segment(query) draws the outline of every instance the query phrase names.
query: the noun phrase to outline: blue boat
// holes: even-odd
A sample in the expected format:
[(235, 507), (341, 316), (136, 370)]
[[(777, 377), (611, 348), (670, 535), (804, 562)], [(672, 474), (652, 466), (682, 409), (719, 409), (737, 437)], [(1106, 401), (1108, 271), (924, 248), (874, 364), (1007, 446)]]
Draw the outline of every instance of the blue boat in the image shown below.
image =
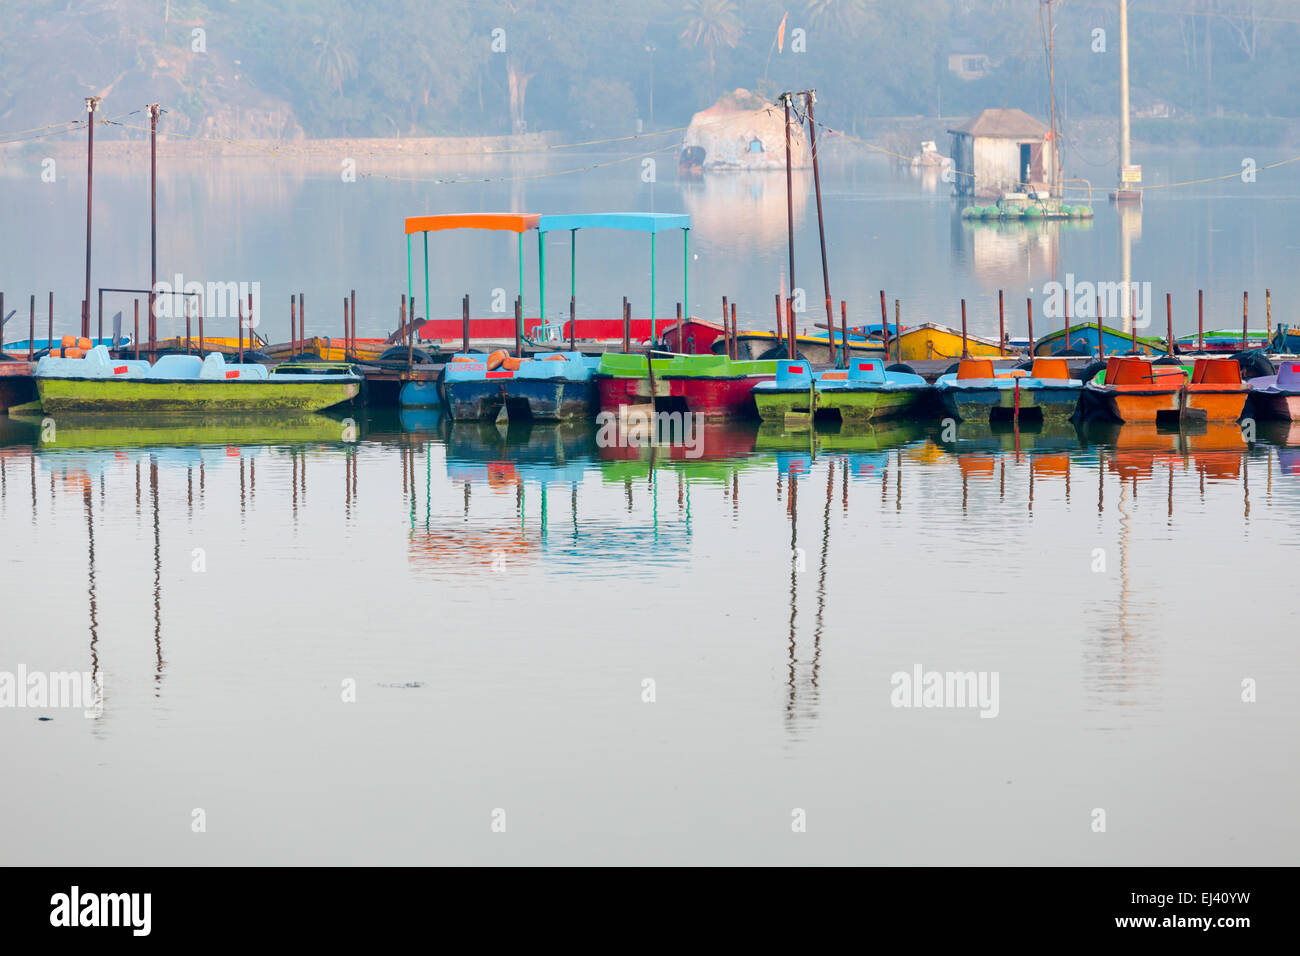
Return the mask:
[(827, 370), (814, 374), (809, 363), (801, 360), (778, 360), (776, 379), (758, 383), (751, 389), (760, 415), (764, 420), (780, 420), (789, 415), (828, 414), (845, 422), (868, 422), (918, 411), (920, 402), (932, 388), (920, 375), (898, 371), (887, 371), (882, 360), (853, 358), (847, 370)]
[(965, 421), (987, 421), (1033, 417), (1045, 420), (1066, 420), (1074, 415), (1084, 383), (1071, 377), (1067, 363), (1063, 358), (1037, 358), (1029, 370), (1021, 369), (998, 372), (990, 359), (963, 359), (957, 371), (939, 377), (936, 386), (944, 414)]
[(599, 406), (594, 374), (599, 364), (599, 357), (584, 356), (581, 352), (557, 352), (526, 359), (514, 358), (499, 350), (485, 356), (480, 353), (457, 353), (447, 364), (443, 377), (443, 389), (448, 413), (453, 421), (494, 421), (504, 410), (508, 418), (542, 421), (561, 421), (594, 416)]
[[(1080, 355), (1097, 355), (1099, 338), (1098, 323), (1071, 324), (1067, 329), (1056, 330), (1036, 339), (1033, 346), (1033, 355), (1049, 356), (1062, 353)], [(1104, 354), (1130, 354), (1134, 347), (1133, 335), (1102, 325), (1100, 337)], [(1144, 355), (1168, 355), (1168, 348), (1161, 338), (1137, 336), (1136, 343), (1138, 353)]]

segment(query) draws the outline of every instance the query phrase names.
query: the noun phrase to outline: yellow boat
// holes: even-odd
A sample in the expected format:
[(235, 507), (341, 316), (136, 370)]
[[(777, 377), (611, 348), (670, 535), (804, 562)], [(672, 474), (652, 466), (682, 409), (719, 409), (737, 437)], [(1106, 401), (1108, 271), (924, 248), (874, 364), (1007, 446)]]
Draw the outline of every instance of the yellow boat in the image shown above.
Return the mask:
[[(238, 355), (240, 342), (237, 338), (220, 336), (215, 337), (205, 336), (203, 342), (203, 354), (218, 352), (226, 356)], [(187, 353), (187, 339), (183, 335), (157, 340), (156, 346), (159, 353)], [(243, 338), (243, 351), (265, 351), (265, 343)], [(188, 341), (188, 354), (200, 354), (200, 341), (198, 335), (191, 335)], [(146, 341), (141, 348), (142, 354), (148, 351)]]
[[(906, 327), (896, 339), (890, 341), (890, 353), (901, 361), (957, 359), (962, 358), (963, 344), (961, 332), (935, 323), (923, 323), (912, 327)], [(1015, 349), (1000, 350), (997, 340), (967, 333), (966, 348), (970, 357), (992, 357), (1018, 354)]]
[(260, 350), (275, 360), (285, 360), (297, 355), (317, 356), (323, 362), (370, 361), (378, 360), (387, 350), (398, 346), (383, 339), (373, 338), (361, 338), (353, 340), (353, 347), (345, 354), (343, 337), (312, 337), (299, 341), (296, 349), (292, 349), (288, 342), (272, 344), (264, 347)]

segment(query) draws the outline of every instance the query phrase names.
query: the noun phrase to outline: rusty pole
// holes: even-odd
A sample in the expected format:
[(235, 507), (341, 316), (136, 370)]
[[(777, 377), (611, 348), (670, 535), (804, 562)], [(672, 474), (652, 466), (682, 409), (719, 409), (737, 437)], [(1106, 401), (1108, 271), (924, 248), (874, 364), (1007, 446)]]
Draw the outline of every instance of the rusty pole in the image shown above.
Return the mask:
[(186, 355), (191, 354), (191, 347), (192, 343), (191, 338), (192, 326), (190, 302), (188, 297), (182, 297), (183, 306), (185, 310), (186, 330)]
[(469, 295), (468, 293), (463, 296), (462, 303), (462, 348), (463, 352), (468, 353), (470, 349), (470, 314)]
[(834, 325), (833, 306), (829, 284), (828, 267), (819, 174), (819, 166), (815, 132), (815, 124), (813, 105), (815, 101), (815, 90), (809, 90), (804, 93), (808, 117), (811, 156), (813, 168), (818, 227), (825, 296), (825, 305), (832, 362), (834, 359)]
[(98, 318), (97, 335), (98, 340), (103, 340), (103, 288), (97, 291), (98, 304), (97, 311)]
[(1203, 351), (1203, 289), (1198, 291), (1198, 333), (1197, 346), (1198, 352)]
[(733, 353), (730, 357), (738, 360), (737, 322), (736, 315), (736, 307), (732, 303), (731, 310), (731, 338)]
[[(782, 304), (782, 296), (776, 293), (775, 299), (776, 335), (776, 343), (777, 347), (784, 347), (784, 322)], [(725, 313), (724, 315), (724, 325), (725, 323)]]
[(1005, 331), (1005, 324), (1004, 301), (1003, 290), (999, 289), (999, 355), (1004, 357), (1006, 340)]
[(787, 319), (788, 341), (788, 358), (792, 360), (796, 358), (797, 349), (795, 323), (795, 315), (793, 307), (793, 297), (787, 297)]
[[(356, 294), (355, 289), (351, 289), (351, 311), (350, 340), (348, 344), (348, 349), (355, 360), (357, 348), (357, 317)], [(345, 360), (348, 354), (345, 350)]]
[(1031, 358), (1034, 354), (1034, 340), (1033, 327), (1032, 298), (1027, 297), (1026, 301), (1027, 309), (1028, 337), (1028, 353)]
[(1167, 292), (1166, 295), (1167, 319), (1167, 352), (1171, 357), (1174, 353), (1174, 344), (1172, 318), (1172, 304), (1171, 293)]
[(676, 351), (680, 354), (685, 352), (683, 345), (684, 341), (682, 303), (676, 303), (677, 331)]
[(724, 295), (722, 298), (722, 322), (724, 339), (727, 350), (727, 356), (729, 359), (733, 358), (732, 343), (728, 323), (728, 297)]
[[(150, 116), (150, 197), (151, 219), (151, 279), (148, 304), (149, 308), (149, 320), (152, 342), (156, 337), (156, 297), (155, 292), (157, 288), (157, 215), (156, 192), (156, 139), (159, 104), (150, 104), (148, 108)], [(187, 355), (189, 347), (187, 329)]]
[(343, 298), (343, 348), (344, 362), (347, 358), (349, 338), (349, 329), (350, 311), (349, 298), (345, 295)]
[(970, 350), (966, 346), (966, 300), (962, 298), (961, 303), (961, 357), (965, 359), (970, 358)]
[(515, 303), (515, 358), (522, 358), (522, 296), (517, 296)]
[(1243, 292), (1243, 326), (1242, 343), (1241, 347), (1243, 351), (1247, 349), (1247, 326), (1248, 304), (1248, 292)]
[(137, 297), (134, 301), (134, 313), (133, 336), (133, 340), (135, 344), (135, 359), (138, 361), (140, 357), (139, 320), (139, 300)]
[(847, 368), (850, 360), (850, 352), (848, 336), (847, 317), (847, 308), (845, 300), (841, 300), (841, 338), (843, 351), (844, 367)]
[(47, 348), (53, 349), (54, 345), (54, 325), (53, 302), (53, 292), (49, 292), (48, 307), (48, 333)]
[(306, 349), (305, 320), (305, 293), (299, 292), (299, 326), (298, 330), (299, 338), (299, 349)]
[(1096, 309), (1098, 341), (1098, 348), (1099, 358), (1105, 359), (1104, 332), (1102, 321), (1102, 301), (1100, 293), (1097, 296)]
[(630, 354), (630, 315), (628, 305), (627, 298), (623, 296), (622, 303), (623, 337), (623, 354)]
[[(91, 251), (93, 196), (93, 135), (96, 110), (101, 97), (86, 97), (85, 101), (88, 114), (87, 194), (85, 291), (85, 301), (89, 303), (91, 288)], [(83, 327), (82, 336), (88, 336), (89, 332), (88, 328)], [(83, 326), (88, 322), (88, 318), (83, 318)]]
[(880, 292), (880, 300), (882, 324), (882, 339), (887, 359), (889, 358), (890, 346), (890, 340), (887, 305), (885, 291), (883, 288)]
[(35, 297), (32, 293), (30, 300), (30, 307), (28, 361), (32, 360), (34, 352), (34, 332), (35, 310)]
[(289, 358), (292, 359), (296, 351), (297, 325), (297, 296), (291, 293), (291, 321), (289, 351)]
[(203, 357), (205, 346), (205, 342), (203, 318), (203, 301), (201, 296), (198, 301), (198, 322), (199, 344), (199, 356)]
[(794, 252), (793, 245), (794, 236), (793, 229), (793, 196), (790, 119), (791, 95), (788, 91), (781, 95), (784, 106), (787, 198), (788, 249), (790, 290), (792, 294), (795, 287)]

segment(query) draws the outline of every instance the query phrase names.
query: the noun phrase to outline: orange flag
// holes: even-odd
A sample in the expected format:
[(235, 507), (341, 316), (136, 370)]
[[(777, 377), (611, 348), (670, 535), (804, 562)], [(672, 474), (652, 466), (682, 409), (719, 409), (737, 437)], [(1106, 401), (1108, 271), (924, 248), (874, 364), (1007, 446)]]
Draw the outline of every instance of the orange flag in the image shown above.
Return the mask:
[(783, 52), (783, 45), (786, 26), (788, 15), (788, 11), (785, 12), (779, 27), (777, 37), (778, 52)]

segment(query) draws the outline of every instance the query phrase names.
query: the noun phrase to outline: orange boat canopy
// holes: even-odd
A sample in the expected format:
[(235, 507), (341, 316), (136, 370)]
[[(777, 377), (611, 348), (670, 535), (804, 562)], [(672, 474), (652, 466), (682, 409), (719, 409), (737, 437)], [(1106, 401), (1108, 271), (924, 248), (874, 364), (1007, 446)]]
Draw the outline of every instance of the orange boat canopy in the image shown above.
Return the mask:
[(471, 229), (505, 231), (521, 233), (538, 227), (540, 214), (490, 213), (474, 213), (472, 214), (443, 214), (426, 216), (408, 217), (405, 221), (405, 231), (407, 235), (427, 232), (458, 229)]

